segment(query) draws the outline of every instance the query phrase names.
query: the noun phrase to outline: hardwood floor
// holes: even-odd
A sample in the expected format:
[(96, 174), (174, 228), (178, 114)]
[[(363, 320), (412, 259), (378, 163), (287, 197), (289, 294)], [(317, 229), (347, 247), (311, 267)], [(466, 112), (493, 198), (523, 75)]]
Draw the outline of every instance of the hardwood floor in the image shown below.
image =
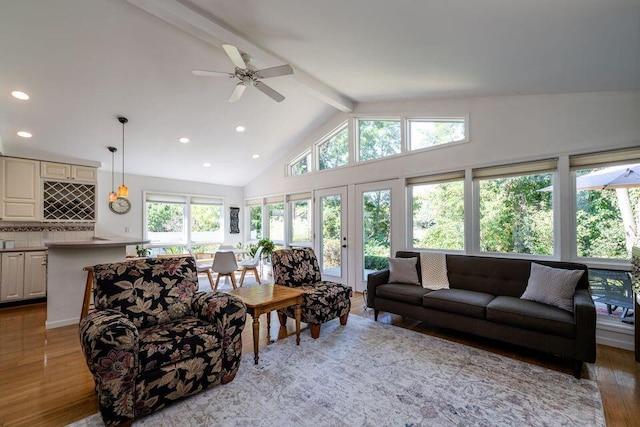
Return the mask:
[[(97, 403), (93, 388), (93, 381), (82, 355), (76, 326), (45, 330), (46, 306), (42, 303), (28, 306), (0, 309), (0, 426), (35, 425), (60, 426), (98, 412)], [(583, 376), (597, 381), (601, 392), (607, 426), (629, 426), (640, 425), (640, 363), (636, 363), (632, 352), (605, 346), (597, 346), (597, 362), (586, 366)], [(517, 347), (506, 345), (460, 333), (429, 328), (418, 322), (395, 315), (380, 313), (379, 321), (484, 349), (571, 375), (572, 367), (570, 362)], [(352, 299), (351, 315), (359, 315), (373, 320), (373, 310), (364, 310), (362, 294), (356, 294)], [(243, 352), (253, 352), (251, 320), (249, 315), (243, 335)], [(267, 344), (265, 315), (261, 319), (261, 331), (260, 348)], [(271, 340), (277, 338), (279, 324), (276, 316), (272, 316)], [(295, 332), (291, 318), (287, 326), (289, 335)], [(303, 328), (303, 334), (308, 334), (307, 328)]]

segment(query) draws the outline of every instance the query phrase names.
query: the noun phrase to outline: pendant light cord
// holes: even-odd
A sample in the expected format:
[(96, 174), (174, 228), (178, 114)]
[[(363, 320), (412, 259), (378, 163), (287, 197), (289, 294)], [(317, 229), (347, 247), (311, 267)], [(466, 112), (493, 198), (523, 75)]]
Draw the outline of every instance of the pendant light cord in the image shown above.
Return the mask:
[(115, 150), (113, 150), (112, 152), (111, 150), (112, 158), (112, 187), (111, 192), (115, 192), (114, 189), (115, 178), (114, 178), (115, 160)]
[(122, 184), (124, 187), (125, 183), (125, 122), (123, 122), (122, 125), (122, 176)]

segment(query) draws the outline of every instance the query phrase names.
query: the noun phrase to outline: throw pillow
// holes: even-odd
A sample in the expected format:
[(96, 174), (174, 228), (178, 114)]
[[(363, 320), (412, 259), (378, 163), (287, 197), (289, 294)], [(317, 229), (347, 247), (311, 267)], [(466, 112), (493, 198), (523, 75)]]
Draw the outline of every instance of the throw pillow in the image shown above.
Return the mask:
[(442, 289), (450, 289), (447, 273), (446, 258), (446, 254), (441, 253), (421, 252), (420, 256), (422, 279), (422, 287), (433, 290)]
[(417, 262), (417, 257), (410, 258), (389, 258), (389, 268), (390, 274), (389, 279), (389, 283), (403, 283), (420, 285), (420, 283), (416, 268)]
[(585, 271), (581, 270), (570, 270), (550, 267), (535, 263), (531, 263), (531, 271), (527, 286), (521, 298), (522, 299), (534, 301), (557, 307), (568, 311), (573, 312), (573, 302), (576, 286)]

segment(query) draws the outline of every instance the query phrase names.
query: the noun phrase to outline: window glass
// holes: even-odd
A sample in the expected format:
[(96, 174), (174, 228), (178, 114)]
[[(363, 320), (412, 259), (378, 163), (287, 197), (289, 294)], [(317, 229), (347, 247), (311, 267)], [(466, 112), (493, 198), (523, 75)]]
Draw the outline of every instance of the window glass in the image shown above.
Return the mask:
[(222, 209), (222, 205), (204, 204), (191, 204), (191, 230), (190, 241), (195, 242), (218, 241), (224, 241), (224, 235), (221, 225), (223, 214)]
[(334, 168), (348, 164), (349, 145), (348, 130), (346, 127), (334, 135), (324, 142), (318, 145), (318, 152), (319, 170)]
[(483, 179), (478, 181), (479, 185), (479, 194), (480, 250), (487, 252), (494, 252), (527, 254), (552, 255), (554, 247), (553, 230), (552, 188), (553, 173), (543, 173), (541, 174)]
[(617, 166), (576, 170), (576, 225), (577, 253), (578, 257), (617, 259), (630, 259), (632, 246), (639, 245), (640, 229), (640, 175), (637, 171), (639, 165), (622, 165)]
[(411, 187), (412, 205), (412, 244), (414, 248), (425, 249), (439, 249), (464, 250), (464, 188), (463, 181), (415, 185)]
[(258, 240), (262, 238), (262, 205), (255, 205), (249, 207), (250, 224), (250, 233), (249, 240)]
[(277, 203), (275, 204), (269, 204), (268, 207), (269, 231), (269, 236), (272, 241), (277, 242), (284, 242), (284, 203)]
[(363, 161), (381, 158), (401, 153), (401, 126), (399, 120), (358, 120), (358, 137), (359, 147), (358, 160)]
[(388, 268), (388, 259), (391, 255), (391, 190), (381, 190), (369, 191), (363, 193), (363, 245), (364, 249), (363, 253), (364, 257), (363, 264), (364, 270), (362, 275), (365, 280), (370, 273)]
[(410, 139), (410, 149), (415, 150), (458, 141), (462, 141), (466, 139), (465, 130), (465, 118), (458, 119), (435, 119), (431, 120), (425, 119), (409, 121)]
[(186, 243), (186, 236), (184, 224), (185, 210), (185, 204), (181, 203), (153, 202), (146, 201), (147, 237), (152, 244), (163, 243)]
[(291, 242), (312, 242), (311, 231), (311, 201), (309, 200), (290, 201), (291, 211)]
[(311, 153), (309, 152), (289, 166), (289, 175), (293, 176), (298, 175), (305, 174), (310, 172), (311, 157)]

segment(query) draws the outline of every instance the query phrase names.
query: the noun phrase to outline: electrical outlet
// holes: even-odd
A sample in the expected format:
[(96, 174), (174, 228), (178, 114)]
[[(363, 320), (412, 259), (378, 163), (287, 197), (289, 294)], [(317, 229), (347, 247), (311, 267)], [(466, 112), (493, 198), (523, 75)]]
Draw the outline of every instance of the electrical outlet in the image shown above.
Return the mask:
[(124, 233), (128, 233), (130, 232), (130, 228), (129, 226), (125, 226), (124, 231), (126, 232)]

